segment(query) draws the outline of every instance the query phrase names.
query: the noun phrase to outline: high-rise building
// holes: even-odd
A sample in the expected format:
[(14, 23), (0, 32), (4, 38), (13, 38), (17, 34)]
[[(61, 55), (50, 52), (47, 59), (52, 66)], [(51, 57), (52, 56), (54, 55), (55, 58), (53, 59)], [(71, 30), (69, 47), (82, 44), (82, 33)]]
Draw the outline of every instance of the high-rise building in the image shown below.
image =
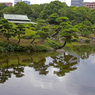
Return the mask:
[(23, 1), (24, 2), (28, 4), (29, 5), (30, 5), (30, 1), (25, 1), (27, 0)]
[(77, 7), (82, 6), (83, 0), (71, 0), (71, 6), (73, 6)]
[(22, 2), (22, 0), (14, 0), (14, 5), (18, 2)]

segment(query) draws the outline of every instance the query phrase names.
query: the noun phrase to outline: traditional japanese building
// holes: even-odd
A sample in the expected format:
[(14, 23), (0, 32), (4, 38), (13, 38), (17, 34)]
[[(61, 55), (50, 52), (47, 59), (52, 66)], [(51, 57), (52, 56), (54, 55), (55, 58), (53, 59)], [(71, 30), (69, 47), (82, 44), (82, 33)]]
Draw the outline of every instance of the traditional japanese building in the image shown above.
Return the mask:
[(13, 14), (3, 14), (5, 19), (6, 19), (11, 22), (17, 24), (21, 24), (28, 23), (37, 24), (35, 23), (30, 21), (32, 20), (28, 19), (27, 15), (23, 15)]

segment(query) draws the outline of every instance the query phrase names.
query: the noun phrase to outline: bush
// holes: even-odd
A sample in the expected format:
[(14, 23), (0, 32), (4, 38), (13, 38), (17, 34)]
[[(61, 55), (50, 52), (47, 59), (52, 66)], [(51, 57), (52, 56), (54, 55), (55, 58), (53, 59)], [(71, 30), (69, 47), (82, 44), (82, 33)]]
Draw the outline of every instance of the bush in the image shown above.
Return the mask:
[(5, 43), (4, 42), (0, 42), (0, 46), (5, 46)]
[(32, 45), (32, 50), (35, 51), (48, 51), (48, 48), (46, 46), (42, 45), (38, 46), (39, 45)]
[(4, 52), (5, 51), (4, 47), (0, 46), (0, 52)]
[(52, 48), (57, 49), (59, 46), (59, 44), (55, 41), (48, 38), (48, 40), (45, 44), (50, 47), (54, 47)]
[(78, 39), (73, 39), (72, 42), (78, 42)]
[(87, 38), (86, 43), (90, 43), (90, 40), (88, 39)]
[(15, 46), (15, 51), (26, 51), (27, 49), (27, 47), (25, 46)]
[(14, 52), (15, 50), (15, 49), (14, 45), (10, 44), (5, 48), (7, 51)]

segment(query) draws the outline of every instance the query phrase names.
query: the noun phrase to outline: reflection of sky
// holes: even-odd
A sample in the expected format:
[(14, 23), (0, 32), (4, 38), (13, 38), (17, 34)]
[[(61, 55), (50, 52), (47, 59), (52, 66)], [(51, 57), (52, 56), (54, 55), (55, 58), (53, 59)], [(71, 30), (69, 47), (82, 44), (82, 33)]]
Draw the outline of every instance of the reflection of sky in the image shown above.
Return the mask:
[[(95, 66), (94, 61), (95, 63), (95, 57), (90, 55), (90, 58), (83, 60), (81, 58), (80, 62), (77, 67), (77, 70), (73, 71), (69, 72), (71, 73), (66, 73), (66, 75), (62, 77), (58, 77), (57, 75), (53, 74), (53, 72), (59, 70), (57, 69), (52, 67), (52, 66), (47, 69), (50, 72), (46, 75), (48, 76), (40, 75), (39, 76), (39, 72), (34, 70), (33, 68), (25, 67), (25, 76), (20, 79), (19, 78), (15, 78), (14, 74), (11, 79), (9, 79), (6, 83), (2, 84), (0, 84), (0, 93), (4, 93), (1, 95), (95, 95)], [(51, 62), (53, 61), (52, 58), (48, 57), (47, 59), (46, 57), (46, 63), (44, 64), (48, 65), (50, 60)]]

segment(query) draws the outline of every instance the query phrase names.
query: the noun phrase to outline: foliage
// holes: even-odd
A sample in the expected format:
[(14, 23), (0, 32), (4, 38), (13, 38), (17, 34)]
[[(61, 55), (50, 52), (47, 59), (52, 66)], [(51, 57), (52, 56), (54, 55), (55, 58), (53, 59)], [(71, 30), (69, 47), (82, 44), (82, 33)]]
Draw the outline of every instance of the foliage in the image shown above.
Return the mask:
[(7, 39), (9, 42), (9, 37), (10, 39), (13, 35), (14, 38), (15, 34), (15, 29), (13, 28), (13, 24), (10, 22), (7, 21), (9, 20), (3, 19), (1, 21), (2, 25), (1, 23), (1, 31), (3, 34)]
[(7, 51), (14, 52), (15, 51), (15, 47), (11, 44), (10, 44), (5, 48)]
[(52, 1), (48, 4), (46, 4), (46, 5), (40, 15), (40, 16), (42, 19), (46, 19), (49, 18), (50, 15), (54, 13), (60, 14), (59, 13), (59, 11), (58, 10), (62, 8), (66, 8), (64, 7), (68, 6), (64, 3), (59, 2), (61, 1)]
[(4, 52), (5, 50), (1, 45), (0, 48), (0, 52)]
[(48, 48), (46, 46), (42, 45), (29, 45), (32, 47), (32, 51), (36, 51), (34, 52), (39, 51), (48, 51)]
[(51, 14), (48, 18), (49, 18), (49, 23), (52, 24), (56, 24), (57, 23), (56, 20), (59, 16), (57, 13), (55, 13)]
[(81, 31), (81, 35), (84, 36), (89, 36), (90, 35), (90, 31), (86, 28), (85, 28)]
[(19, 39), (18, 43), (20, 43), (20, 39), (24, 37), (23, 36), (25, 33), (25, 26), (22, 24), (17, 24), (19, 25), (15, 28), (17, 28), (15, 34), (16, 32), (17, 36)]
[(47, 32), (41, 31), (37, 31), (37, 35), (40, 35), (40, 38), (45, 39), (48, 37), (49, 37), (49, 33)]
[(67, 17), (66, 17), (60, 17), (55, 20), (59, 23), (66, 22), (69, 20)]
[(55, 41), (48, 38), (48, 41), (45, 42), (45, 46), (46, 45), (55, 49), (59, 48), (59, 43), (58, 43)]
[(6, 4), (2, 3), (0, 3), (0, 10), (2, 10), (7, 7), (8, 7)]

